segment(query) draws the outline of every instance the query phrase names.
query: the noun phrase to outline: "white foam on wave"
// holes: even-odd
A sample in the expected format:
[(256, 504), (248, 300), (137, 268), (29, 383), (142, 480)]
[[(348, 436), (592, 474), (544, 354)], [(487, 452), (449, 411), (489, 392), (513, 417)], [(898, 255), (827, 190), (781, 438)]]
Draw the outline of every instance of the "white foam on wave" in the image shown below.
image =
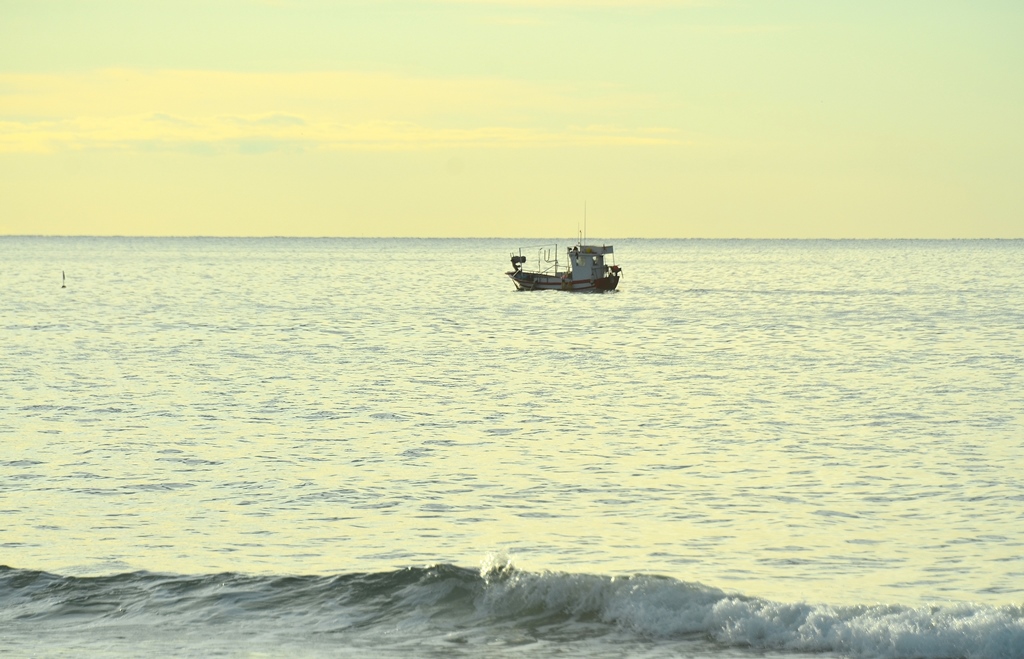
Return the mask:
[(514, 562), (510, 554), (505, 550), (500, 550), (486, 554), (480, 564), (480, 576), (486, 579), (501, 575), (509, 574), (515, 571)]
[(715, 588), (656, 576), (610, 577), (580, 574), (519, 572), (505, 555), (486, 560), (481, 573), (488, 583), (479, 605), (490, 615), (504, 618), (564, 615), (579, 620), (598, 620), (653, 640), (701, 636), (727, 645), (796, 652), (834, 652), (849, 656), (891, 659), (1024, 659), (1024, 610), (1016, 606), (994, 607), (970, 604), (947, 604), (916, 608), (892, 605), (841, 607), (801, 603), (781, 603), (729, 594)]
[(804, 651), (836, 651), (866, 657), (943, 659), (965, 657), (1016, 659), (1024, 657), (1024, 617), (1019, 607), (997, 608), (966, 604), (952, 604), (922, 608), (877, 605), (869, 607), (834, 607), (804, 604), (783, 604), (755, 599), (726, 598), (712, 606), (709, 629), (717, 640), (769, 648)]

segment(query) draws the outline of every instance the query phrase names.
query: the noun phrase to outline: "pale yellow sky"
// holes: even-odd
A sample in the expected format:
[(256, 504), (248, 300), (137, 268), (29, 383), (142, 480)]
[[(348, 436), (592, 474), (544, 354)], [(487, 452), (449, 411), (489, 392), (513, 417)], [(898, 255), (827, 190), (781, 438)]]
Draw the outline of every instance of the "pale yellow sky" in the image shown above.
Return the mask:
[(1024, 8), (1013, 2), (878, 2), (529, 0), (267, 0), (4, 0), (0, 25), (0, 234), (139, 235), (463, 236), (574, 237), (586, 201), (590, 234), (609, 237), (1024, 237), (1024, 44)]

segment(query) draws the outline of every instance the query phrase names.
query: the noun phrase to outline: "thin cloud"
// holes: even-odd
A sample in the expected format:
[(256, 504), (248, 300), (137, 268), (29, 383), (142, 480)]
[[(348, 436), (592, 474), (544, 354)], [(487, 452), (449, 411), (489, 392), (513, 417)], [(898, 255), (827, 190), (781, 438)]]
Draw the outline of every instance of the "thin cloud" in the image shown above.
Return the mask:
[[(0, 99), (0, 146), (0, 151), (45, 153), (63, 150), (173, 150), (196, 151), (196, 145), (208, 145), (204, 152), (247, 151), (237, 145), (259, 145), (255, 152), (273, 151), (273, 145), (294, 150), (382, 149), (415, 149), (451, 147), (509, 148), (562, 145), (664, 145), (680, 143), (675, 133), (651, 126), (628, 126), (601, 120), (602, 114), (620, 115), (622, 107), (632, 107), (645, 100), (605, 88), (575, 91), (494, 79), (412, 79), (387, 74), (337, 73), (256, 74), (224, 72), (111, 70), (75, 75), (0, 75), (0, 85), (7, 91)], [(596, 121), (575, 128), (580, 116)]]
[(258, 143), (291, 150), (409, 150), (457, 147), (480, 148), (517, 148), (542, 146), (663, 145), (680, 143), (676, 136), (667, 131), (632, 131), (612, 126), (569, 128), (558, 131), (498, 126), (468, 128), (432, 127), (409, 122), (374, 122), (355, 124), (304, 121), (300, 124), (281, 124), (250, 117), (198, 117), (169, 122), (149, 116), (127, 116), (30, 123), (0, 122), (0, 152), (23, 152), (50, 153), (61, 150), (172, 151), (196, 152), (196, 145), (204, 144), (211, 148), (206, 153), (240, 151), (239, 145)]
[(720, 0), (552, 0), (421, 0), (421, 2), (439, 4), (461, 4), (488, 5), (509, 7), (552, 8), (592, 8), (596, 9), (611, 8), (644, 8), (677, 7), (698, 7), (719, 6), (726, 3)]
[[(539, 8), (592, 8), (596, 9), (609, 8), (705, 7), (733, 4), (736, 0), (413, 0), (421, 4), (487, 5), (514, 8), (518, 7)], [(284, 8), (305, 8), (330, 5), (329, 0), (250, 0), (253, 4)], [(374, 0), (372, 4), (396, 3), (404, 0)]]

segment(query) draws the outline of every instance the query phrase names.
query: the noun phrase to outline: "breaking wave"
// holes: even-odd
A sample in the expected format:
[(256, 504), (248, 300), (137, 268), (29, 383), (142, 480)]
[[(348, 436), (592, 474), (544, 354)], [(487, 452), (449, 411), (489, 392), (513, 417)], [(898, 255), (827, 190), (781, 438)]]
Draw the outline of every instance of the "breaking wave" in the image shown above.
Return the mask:
[(895, 605), (833, 606), (769, 601), (670, 578), (643, 575), (622, 577), (518, 570), (500, 558), (476, 570), (444, 564), (376, 573), (356, 573), (333, 576), (247, 576), (233, 573), (191, 576), (139, 572), (99, 577), (72, 577), (0, 566), (0, 636), (14, 654), (33, 655), (81, 648), (96, 654), (124, 654), (124, 650), (234, 654), (258, 648), (292, 649), (298, 655), (415, 651), (419, 655), (486, 652), (492, 655), (529, 646), (542, 655), (584, 650), (591, 655), (686, 653), (696, 657), (744, 652), (825, 653), (854, 657), (945, 659), (1024, 659), (1024, 612), (1021, 607), (948, 604), (915, 608)]

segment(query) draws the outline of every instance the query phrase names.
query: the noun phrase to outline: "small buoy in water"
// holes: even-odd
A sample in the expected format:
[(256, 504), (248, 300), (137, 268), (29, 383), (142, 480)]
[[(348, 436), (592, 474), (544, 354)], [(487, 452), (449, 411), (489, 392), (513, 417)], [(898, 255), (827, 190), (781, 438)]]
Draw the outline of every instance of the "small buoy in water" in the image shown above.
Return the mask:
[(62, 289), (65, 288), (66, 288), (66, 278), (65, 273), (62, 269)]

